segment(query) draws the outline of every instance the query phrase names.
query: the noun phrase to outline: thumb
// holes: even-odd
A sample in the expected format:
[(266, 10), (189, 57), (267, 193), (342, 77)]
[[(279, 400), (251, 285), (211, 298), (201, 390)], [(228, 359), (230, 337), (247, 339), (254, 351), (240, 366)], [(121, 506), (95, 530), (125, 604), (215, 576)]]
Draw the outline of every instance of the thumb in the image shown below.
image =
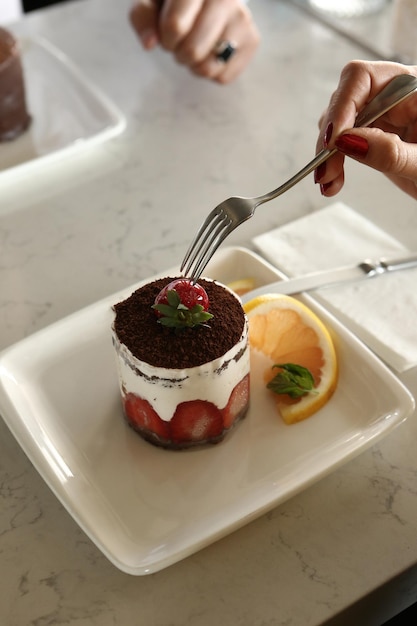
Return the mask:
[(130, 21), (144, 48), (148, 50), (154, 48), (158, 43), (158, 30), (159, 8), (158, 2), (150, 0), (146, 1), (137, 2), (132, 8), (129, 15)]
[(389, 176), (401, 177), (413, 180), (417, 180), (417, 144), (404, 142), (397, 134), (383, 131), (378, 128), (368, 128), (366, 129), (353, 129), (339, 136), (335, 142), (335, 147), (342, 153)]

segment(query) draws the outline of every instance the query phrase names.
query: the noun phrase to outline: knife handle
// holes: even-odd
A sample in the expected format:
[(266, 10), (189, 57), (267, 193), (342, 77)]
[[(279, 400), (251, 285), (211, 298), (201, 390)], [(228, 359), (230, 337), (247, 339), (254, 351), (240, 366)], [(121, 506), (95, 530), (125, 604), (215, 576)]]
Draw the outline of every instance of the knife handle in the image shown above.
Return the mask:
[(407, 269), (417, 266), (417, 254), (410, 254), (410, 255), (393, 259), (389, 259), (383, 258), (380, 259), (380, 264), (384, 271), (391, 271), (403, 269)]

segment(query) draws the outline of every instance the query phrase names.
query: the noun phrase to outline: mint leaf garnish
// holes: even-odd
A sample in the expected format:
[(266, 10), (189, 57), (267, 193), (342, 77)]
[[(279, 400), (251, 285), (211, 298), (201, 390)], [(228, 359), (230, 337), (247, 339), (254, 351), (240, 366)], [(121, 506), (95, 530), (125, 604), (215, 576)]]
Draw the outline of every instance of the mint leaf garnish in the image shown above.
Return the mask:
[(284, 364), (275, 364), (272, 368), (279, 368), (281, 371), (267, 384), (267, 388), (278, 394), (286, 394), (295, 399), (299, 398), (311, 392), (318, 393), (314, 391), (314, 379), (310, 371), (306, 368), (302, 366), (290, 363)]

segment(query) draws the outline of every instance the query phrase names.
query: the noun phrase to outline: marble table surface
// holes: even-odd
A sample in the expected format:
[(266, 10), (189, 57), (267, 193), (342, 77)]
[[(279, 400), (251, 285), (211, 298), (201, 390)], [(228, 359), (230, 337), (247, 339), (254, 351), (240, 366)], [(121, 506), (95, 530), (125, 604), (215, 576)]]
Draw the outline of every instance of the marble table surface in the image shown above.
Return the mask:
[[(373, 57), (363, 41), (346, 36), (290, 1), (257, 0), (250, 3), (262, 33), (262, 45), (250, 67), (236, 83), (223, 87), (195, 78), (162, 52), (143, 53), (126, 19), (131, 0), (77, 0), (32, 13), (10, 27), (20, 37), (44, 37), (80, 66), (88, 79), (112, 100), (126, 118), (126, 129), (118, 136), (20, 176), (0, 174), (0, 346), (1, 350), (77, 310), (179, 262), (193, 232), (209, 209), (230, 195), (257, 195), (273, 188), (300, 168), (313, 154), (319, 116), (335, 86), (341, 69), (350, 58)], [(226, 537), (174, 565), (148, 576), (133, 577), (115, 568), (82, 531), (42, 479), (0, 419), (0, 623), (5, 626), (104, 626), (127, 625), (172, 626), (226, 624), (230, 626), (306, 626), (356, 624), (375, 626), (417, 599), (417, 457), (415, 453), (417, 426), (415, 414), (381, 442), (284, 503)], [(378, 174), (349, 162), (345, 188), (338, 198), (382, 227), (408, 247), (417, 249), (417, 211), (414, 203)], [(250, 247), (253, 236), (329, 205), (309, 177), (284, 197), (260, 208), (256, 216), (231, 236), (228, 243)], [(415, 368), (400, 376), (412, 393), (417, 394), (417, 372)], [(361, 22), (361, 33), (375, 33), (383, 15)]]

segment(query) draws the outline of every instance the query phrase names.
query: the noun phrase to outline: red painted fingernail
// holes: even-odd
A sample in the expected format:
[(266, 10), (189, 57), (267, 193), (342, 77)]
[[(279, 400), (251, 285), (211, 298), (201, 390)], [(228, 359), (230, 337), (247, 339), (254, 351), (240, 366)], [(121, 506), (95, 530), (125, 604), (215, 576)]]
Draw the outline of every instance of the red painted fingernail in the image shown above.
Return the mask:
[(325, 183), (320, 185), (320, 190), (322, 195), (326, 195), (325, 194), (330, 187), (332, 186), (332, 182), (328, 182), (330, 183)]
[(324, 141), (324, 146), (326, 149), (331, 139), (333, 131), (333, 123), (331, 122), (329, 122), (327, 126), (325, 131), (324, 136), (323, 143)]
[(369, 145), (366, 139), (357, 135), (345, 134), (337, 138), (335, 144), (338, 150), (344, 154), (350, 156), (355, 157), (362, 158), (366, 157), (369, 149)]
[(314, 173), (314, 182), (317, 183), (321, 181), (324, 176), (326, 172), (326, 162), (321, 163), (316, 169)]

